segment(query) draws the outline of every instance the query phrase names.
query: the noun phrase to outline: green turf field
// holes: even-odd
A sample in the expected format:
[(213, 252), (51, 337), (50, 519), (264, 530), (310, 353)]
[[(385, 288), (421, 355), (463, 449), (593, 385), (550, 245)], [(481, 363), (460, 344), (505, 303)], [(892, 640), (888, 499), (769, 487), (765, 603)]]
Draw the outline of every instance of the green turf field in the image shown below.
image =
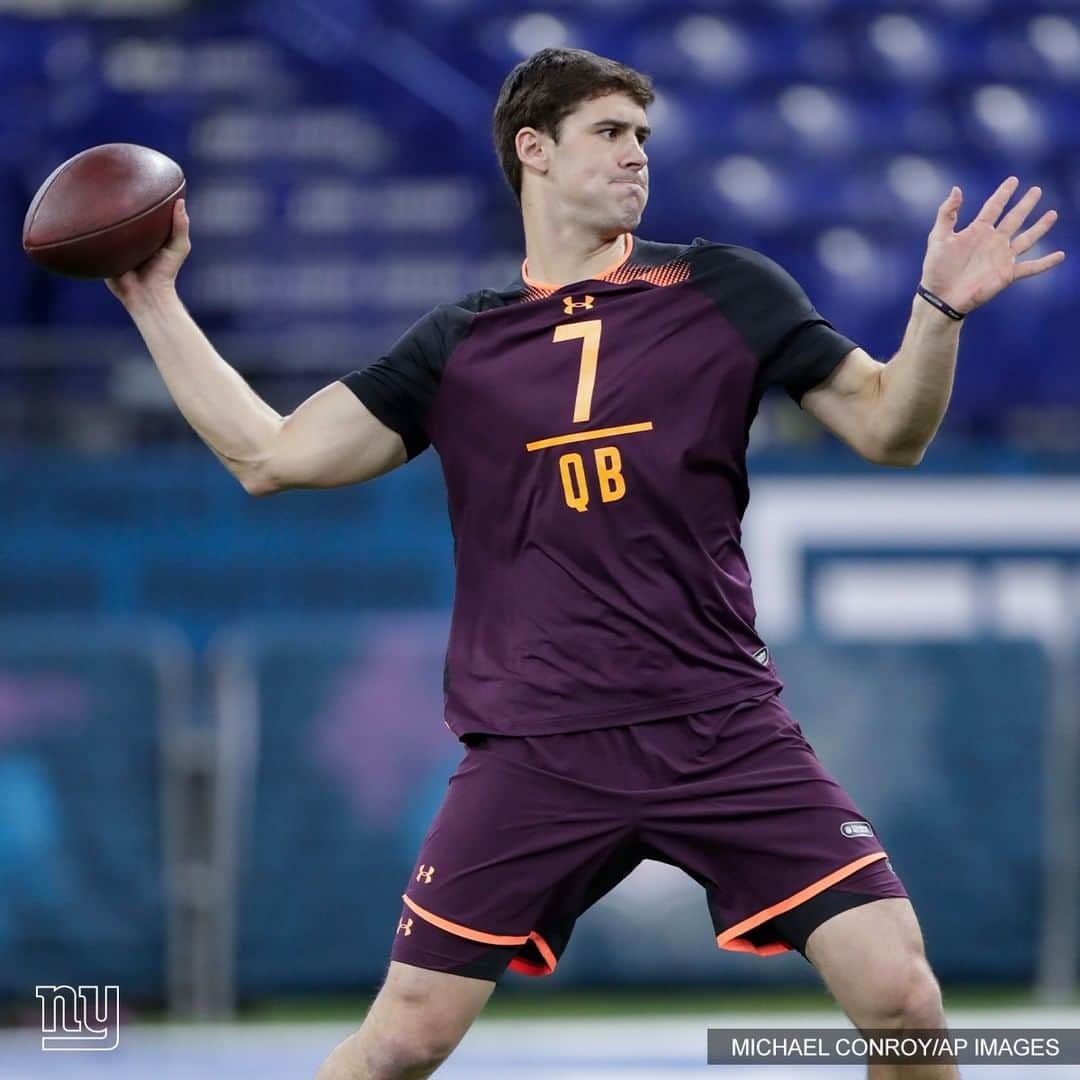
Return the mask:
[[(679, 1016), (697, 1014), (712, 1015), (748, 1011), (777, 1014), (836, 1010), (835, 1004), (822, 988), (689, 990), (684, 986), (667, 992), (626, 990), (564, 991), (505, 986), (497, 991), (483, 1014), (487, 1020), (574, 1017)], [(370, 995), (284, 999), (265, 1002), (241, 1010), (237, 1019), (252, 1022), (291, 1022), (348, 1020), (364, 1014), (370, 1002)], [(1035, 1006), (1039, 1003), (1030, 988), (1011, 986), (945, 988), (946, 1008), (983, 1009)], [(1080, 996), (1072, 1003), (1080, 1009)]]

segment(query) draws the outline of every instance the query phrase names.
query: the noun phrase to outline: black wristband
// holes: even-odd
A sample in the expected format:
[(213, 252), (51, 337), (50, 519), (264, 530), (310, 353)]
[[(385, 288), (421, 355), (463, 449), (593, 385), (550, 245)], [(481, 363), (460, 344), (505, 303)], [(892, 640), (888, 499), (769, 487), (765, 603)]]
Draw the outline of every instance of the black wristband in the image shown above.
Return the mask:
[(917, 294), (933, 306), (951, 319), (957, 321), (961, 321), (965, 318), (965, 314), (958, 311), (952, 307), (950, 305), (920, 284), (917, 289)]

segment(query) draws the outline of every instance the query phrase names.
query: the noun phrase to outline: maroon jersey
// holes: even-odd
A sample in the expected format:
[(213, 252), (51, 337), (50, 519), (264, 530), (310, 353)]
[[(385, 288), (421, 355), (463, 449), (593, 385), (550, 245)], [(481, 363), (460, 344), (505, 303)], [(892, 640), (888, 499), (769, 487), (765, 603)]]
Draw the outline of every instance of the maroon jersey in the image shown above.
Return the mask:
[(765, 387), (780, 383), (795, 400), (824, 379), (855, 345), (824, 321), (789, 274), (756, 251), (698, 240), (686, 247), (627, 238), (627, 255), (599, 277), (554, 288), (521, 277), (504, 291), (482, 291), (426, 314), (376, 364), (343, 380), (378, 419), (403, 437), (410, 459), (432, 444), (443, 462), (456, 555), (456, 591), (447, 660), (446, 721), (454, 733), (539, 734), (600, 728), (713, 709), (780, 688), (766, 647), (755, 631), (750, 575), (740, 543), (742, 515), (749, 500), (745, 456), (750, 425)]

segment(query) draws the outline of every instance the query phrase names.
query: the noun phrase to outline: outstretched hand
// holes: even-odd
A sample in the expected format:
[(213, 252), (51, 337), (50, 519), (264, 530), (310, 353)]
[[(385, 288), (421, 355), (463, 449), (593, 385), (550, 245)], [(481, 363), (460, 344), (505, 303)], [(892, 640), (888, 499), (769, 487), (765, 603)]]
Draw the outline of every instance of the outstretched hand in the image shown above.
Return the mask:
[(1002, 217), (1008, 203), (1019, 187), (1019, 179), (1009, 176), (988, 199), (974, 221), (959, 232), (955, 231), (962, 198), (961, 190), (955, 186), (940, 208), (930, 236), (922, 270), (922, 285), (961, 313), (967, 313), (984, 304), (1017, 280), (1046, 272), (1064, 261), (1065, 252), (1059, 250), (1040, 258), (1021, 261), (1020, 257), (1045, 236), (1057, 219), (1057, 211), (1047, 210), (1029, 229), (1019, 232), (1042, 196), (1040, 187), (1033, 187)]
[(146, 294), (173, 288), (180, 268), (190, 252), (189, 222), (185, 199), (178, 199), (173, 206), (172, 231), (166, 244), (140, 266), (117, 277), (106, 279), (106, 283), (111, 292), (126, 304)]

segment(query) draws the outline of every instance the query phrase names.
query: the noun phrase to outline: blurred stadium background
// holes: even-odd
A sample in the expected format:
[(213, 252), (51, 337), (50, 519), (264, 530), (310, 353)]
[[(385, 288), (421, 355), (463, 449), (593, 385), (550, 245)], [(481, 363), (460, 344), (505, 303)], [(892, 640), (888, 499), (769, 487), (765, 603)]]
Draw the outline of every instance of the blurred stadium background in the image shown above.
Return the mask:
[[(547, 44), (582, 45), (652, 72), (659, 88), (650, 147), (653, 194), (641, 235), (683, 242), (697, 235), (757, 247), (789, 268), (837, 327), (884, 359), (899, 345), (934, 211), (954, 181), (965, 189), (967, 217), (1006, 174), (1041, 185), (1062, 219), (1051, 238), (1073, 256), (1050, 275), (1019, 284), (968, 320), (952, 411), (921, 469), (897, 475), (864, 467), (781, 398), (766, 400), (750, 447), (754, 495), (746, 529), (761, 618), (807, 736), (875, 822), (921, 914), (932, 962), (969, 1022), (1051, 1019), (1076, 1026), (1080, 936), (1080, 319), (1080, 5), (1074, 0), (586, 0), (519, 3), (506, 0), (0, 0), (0, 508), (0, 1014), (23, 1029), (0, 1035), (0, 1076), (305, 1076), (349, 1028), (383, 972), (415, 849), (459, 753), (440, 722), (440, 677), (453, 573), (440, 470), (432, 453), (368, 488), (252, 500), (224, 473), (175, 412), (126, 314), (101, 285), (50, 277), (30, 266), (18, 244), (23, 215), (37, 184), (63, 159), (97, 142), (145, 142), (173, 156), (187, 172), (194, 247), (179, 290), (220, 351), (282, 412), (331, 379), (370, 361), (429, 306), (512, 278), (521, 258), (520, 222), (490, 149), (489, 115), (501, 78), (518, 59)], [(717, 954), (699, 889), (663, 867), (647, 864), (583, 921), (555, 978), (508, 978), (491, 1011), (520, 1019), (480, 1025), (446, 1076), (692, 1076), (703, 1059), (705, 1020), (827, 1004), (802, 960)], [(42, 1055), (37, 1045), (35, 984), (120, 984), (125, 1020), (277, 1019), (275, 1028), (137, 1027), (115, 1055)], [(662, 1009), (703, 1014), (694, 1020), (583, 1021)]]

